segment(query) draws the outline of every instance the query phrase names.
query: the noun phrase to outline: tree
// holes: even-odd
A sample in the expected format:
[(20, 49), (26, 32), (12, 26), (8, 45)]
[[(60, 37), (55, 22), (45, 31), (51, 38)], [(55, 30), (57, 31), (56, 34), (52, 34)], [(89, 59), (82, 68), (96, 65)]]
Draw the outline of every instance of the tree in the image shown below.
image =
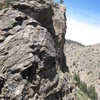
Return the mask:
[(86, 83), (81, 81), (80, 84), (79, 89), (80, 87), (81, 92), (82, 90), (86, 95), (87, 93), (87, 84)]
[(60, 3), (63, 4), (64, 2), (64, 0), (60, 0)]
[(91, 99), (92, 100), (97, 100), (98, 96), (96, 92), (95, 91), (95, 87), (91, 85), (91, 86), (88, 87), (87, 95), (88, 93), (88, 95)]
[(79, 74), (74, 73), (74, 78), (77, 82), (77, 86), (81, 85), (80, 84), (80, 79)]
[(93, 85), (89, 86), (88, 87), (86, 83), (81, 81), (79, 75), (80, 74), (74, 73), (74, 78), (77, 82), (77, 86), (79, 87), (82, 92), (83, 90), (83, 93), (87, 95), (91, 100), (98, 100), (98, 95), (95, 90), (95, 87)]

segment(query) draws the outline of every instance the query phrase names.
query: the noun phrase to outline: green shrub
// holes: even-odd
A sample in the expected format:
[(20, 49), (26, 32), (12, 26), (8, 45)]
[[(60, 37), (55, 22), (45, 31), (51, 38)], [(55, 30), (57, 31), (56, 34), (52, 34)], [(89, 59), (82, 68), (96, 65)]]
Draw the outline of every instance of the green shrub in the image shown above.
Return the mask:
[(0, 10), (5, 9), (3, 8), (7, 8), (11, 5), (10, 4), (9, 0), (7, 0), (3, 3), (0, 3)]
[(74, 78), (77, 82), (77, 86), (80, 86), (80, 79), (79, 74), (74, 73)]
[(3, 9), (3, 6), (1, 2), (0, 5), (0, 10)]
[(74, 74), (74, 78), (77, 82), (77, 86), (81, 89), (79, 90), (83, 91), (83, 93), (87, 95), (91, 100), (97, 100), (98, 97), (96, 92), (95, 91), (95, 87), (92, 85), (88, 87), (87, 88), (87, 84), (84, 82), (80, 81), (80, 79), (79, 74), (74, 73), (76, 74)]
[(91, 85), (91, 86), (88, 87), (87, 95), (93, 100), (97, 100), (97, 93), (95, 91), (95, 87)]
[(87, 84), (86, 83), (81, 81), (80, 84), (79, 88), (81, 88), (79, 89), (85, 93), (87, 93)]

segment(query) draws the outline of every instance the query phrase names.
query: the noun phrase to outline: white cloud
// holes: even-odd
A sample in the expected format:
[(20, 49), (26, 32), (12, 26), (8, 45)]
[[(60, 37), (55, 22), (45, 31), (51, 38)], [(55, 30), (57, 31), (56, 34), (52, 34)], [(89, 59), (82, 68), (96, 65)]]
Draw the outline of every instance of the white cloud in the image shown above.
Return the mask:
[(71, 19), (73, 18), (68, 18), (67, 21), (67, 28), (66, 39), (69, 39), (74, 40), (81, 43), (86, 45), (90, 45), (98, 43), (100, 43), (100, 26), (96, 26), (92, 24), (84, 23), (86, 22), (80, 22), (82, 21)]

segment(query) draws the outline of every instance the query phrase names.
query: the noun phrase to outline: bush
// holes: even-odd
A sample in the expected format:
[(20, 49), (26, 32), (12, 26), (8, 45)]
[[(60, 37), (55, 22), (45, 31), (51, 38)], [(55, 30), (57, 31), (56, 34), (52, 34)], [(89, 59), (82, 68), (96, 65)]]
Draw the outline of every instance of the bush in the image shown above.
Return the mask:
[(95, 87), (91, 85), (91, 86), (88, 87), (87, 95), (93, 100), (97, 100), (97, 93), (95, 91)]
[(19, 1), (17, 0), (5, 0), (4, 2), (0, 2), (0, 10), (5, 9), (3, 8), (8, 8), (11, 4), (12, 1)]
[(74, 78), (77, 82), (77, 86), (80, 86), (80, 79), (79, 74), (74, 73)]
[(85, 93), (87, 93), (87, 84), (86, 83), (81, 81), (80, 84), (79, 88), (81, 88), (79, 89)]
[(5, 9), (3, 8), (8, 8), (10, 6), (10, 2), (8, 0), (3, 3), (0, 3), (0, 10)]
[(80, 79), (79, 74), (74, 73), (76, 74), (74, 74), (74, 78), (77, 82), (77, 86), (81, 89), (79, 90), (83, 91), (83, 93), (87, 95), (91, 100), (97, 100), (98, 97), (96, 92), (95, 91), (95, 87), (92, 85), (88, 87), (87, 88), (87, 84), (84, 82), (80, 81)]

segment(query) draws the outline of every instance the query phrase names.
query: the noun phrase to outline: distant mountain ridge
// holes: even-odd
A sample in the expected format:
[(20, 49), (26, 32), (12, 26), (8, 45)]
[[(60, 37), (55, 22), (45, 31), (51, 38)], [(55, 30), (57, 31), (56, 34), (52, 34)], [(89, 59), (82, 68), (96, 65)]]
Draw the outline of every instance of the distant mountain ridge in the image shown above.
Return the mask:
[(67, 49), (68, 53), (73, 50), (81, 47), (85, 47), (86, 46), (82, 44), (72, 40), (66, 40), (65, 43), (67, 45), (65, 45)]
[(66, 43), (71, 44), (82, 46), (86, 46), (78, 42), (68, 39), (67, 38)]

